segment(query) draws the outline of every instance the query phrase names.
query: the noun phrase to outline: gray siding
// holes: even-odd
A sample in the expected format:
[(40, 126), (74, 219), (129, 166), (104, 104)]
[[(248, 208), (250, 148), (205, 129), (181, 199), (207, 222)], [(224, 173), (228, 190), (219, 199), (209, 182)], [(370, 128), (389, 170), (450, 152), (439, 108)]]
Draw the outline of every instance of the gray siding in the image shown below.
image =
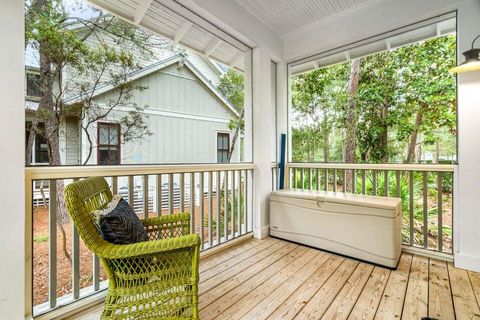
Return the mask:
[[(121, 159), (122, 164), (145, 163), (216, 163), (216, 140), (217, 132), (230, 132), (228, 124), (233, 115), (221, 101), (186, 67), (180, 68), (175, 64), (137, 80), (138, 85), (148, 88), (134, 94), (130, 102), (143, 106), (148, 105), (146, 112), (149, 116), (149, 126), (154, 135), (139, 141), (122, 144)], [(107, 101), (116, 97), (117, 92), (113, 90), (96, 98), (97, 102)], [(110, 114), (107, 121), (113, 122), (118, 121), (125, 113), (125, 111), (116, 111)], [(237, 145), (232, 161), (239, 161), (239, 145)], [(96, 128), (91, 128), (90, 133), (96, 142)], [(96, 152), (94, 152), (90, 163), (96, 163)], [(83, 149), (84, 156), (87, 150), (85, 145)]]
[(80, 135), (79, 129), (78, 118), (67, 118), (66, 123), (66, 128), (65, 132), (66, 140), (66, 147), (65, 152), (66, 156), (66, 160), (65, 165), (76, 165), (80, 164), (79, 162), (80, 140), (79, 133)]

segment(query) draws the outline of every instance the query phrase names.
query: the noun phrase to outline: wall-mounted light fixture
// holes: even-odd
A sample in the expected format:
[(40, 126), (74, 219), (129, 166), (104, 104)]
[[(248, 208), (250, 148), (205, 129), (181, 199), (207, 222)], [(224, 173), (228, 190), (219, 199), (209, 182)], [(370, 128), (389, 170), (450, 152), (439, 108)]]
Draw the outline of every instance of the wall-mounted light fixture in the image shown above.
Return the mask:
[(473, 71), (480, 71), (480, 48), (474, 48), (475, 41), (479, 39), (480, 39), (480, 35), (476, 36), (472, 42), (472, 44), (471, 49), (464, 52), (462, 53), (465, 57), (465, 61), (460, 64), (457, 66), (449, 70), (452, 73), (461, 73)]

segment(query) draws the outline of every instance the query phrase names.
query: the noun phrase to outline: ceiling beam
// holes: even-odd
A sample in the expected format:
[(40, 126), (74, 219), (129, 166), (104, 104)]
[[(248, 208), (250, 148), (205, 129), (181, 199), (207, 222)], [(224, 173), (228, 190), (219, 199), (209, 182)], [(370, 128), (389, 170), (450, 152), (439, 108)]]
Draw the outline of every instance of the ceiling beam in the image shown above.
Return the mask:
[(209, 57), (214, 51), (221, 43), (221, 40), (215, 37), (214, 37), (207, 46), (204, 50), (204, 52), (203, 52), (206, 57)]
[(145, 15), (153, 0), (141, 0), (137, 9), (134, 15), (133, 21), (135, 25), (138, 25), (141, 21)]
[(242, 52), (238, 52), (232, 60), (230, 61), (229, 66), (230, 67), (234, 67), (240, 60), (243, 56), (243, 53)]
[(179, 43), (186, 34), (194, 24), (189, 21), (185, 21), (182, 26), (178, 29), (174, 36), (173, 41), (175, 43)]

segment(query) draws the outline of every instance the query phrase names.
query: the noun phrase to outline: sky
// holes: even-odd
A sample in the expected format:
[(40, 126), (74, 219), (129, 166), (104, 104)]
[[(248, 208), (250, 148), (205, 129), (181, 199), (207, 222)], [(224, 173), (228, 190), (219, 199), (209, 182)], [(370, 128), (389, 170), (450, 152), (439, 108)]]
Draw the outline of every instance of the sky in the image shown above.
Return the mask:
[[(63, 3), (67, 12), (68, 12), (70, 16), (74, 16), (79, 17), (85, 19), (89, 19), (98, 16), (98, 11), (95, 11), (89, 3), (85, 0), (63, 0)], [(39, 65), (38, 58), (38, 54), (36, 50), (30, 46), (27, 46), (25, 53), (25, 63), (27, 66), (38, 67)]]

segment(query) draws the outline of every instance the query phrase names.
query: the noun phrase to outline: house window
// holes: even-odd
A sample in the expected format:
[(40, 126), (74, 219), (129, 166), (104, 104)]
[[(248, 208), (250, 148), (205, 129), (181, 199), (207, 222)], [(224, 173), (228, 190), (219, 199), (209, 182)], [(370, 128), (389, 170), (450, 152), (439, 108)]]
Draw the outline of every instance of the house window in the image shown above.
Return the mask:
[(27, 83), (26, 86), (27, 96), (30, 97), (41, 97), (40, 80), (40, 75), (35, 73), (27, 73), (26, 75), (26, 79)]
[(228, 161), (228, 155), (230, 148), (229, 143), (230, 143), (229, 139), (230, 137), (229, 133), (217, 133), (217, 162), (220, 163), (227, 163)]
[(98, 123), (98, 133), (97, 138), (98, 152), (97, 163), (100, 165), (105, 165), (120, 164), (120, 125), (115, 123)]
[[(33, 142), (31, 153), (31, 160), (33, 164), (49, 163), (49, 149), (47, 140), (44, 135), (45, 128), (43, 123), (39, 123), (37, 129), (40, 133), (35, 135)], [(31, 130), (31, 122), (26, 122), (25, 146), (28, 146), (28, 141)]]
[(48, 144), (46, 138), (42, 135), (36, 135), (35, 140), (35, 163), (49, 163), (48, 150)]

